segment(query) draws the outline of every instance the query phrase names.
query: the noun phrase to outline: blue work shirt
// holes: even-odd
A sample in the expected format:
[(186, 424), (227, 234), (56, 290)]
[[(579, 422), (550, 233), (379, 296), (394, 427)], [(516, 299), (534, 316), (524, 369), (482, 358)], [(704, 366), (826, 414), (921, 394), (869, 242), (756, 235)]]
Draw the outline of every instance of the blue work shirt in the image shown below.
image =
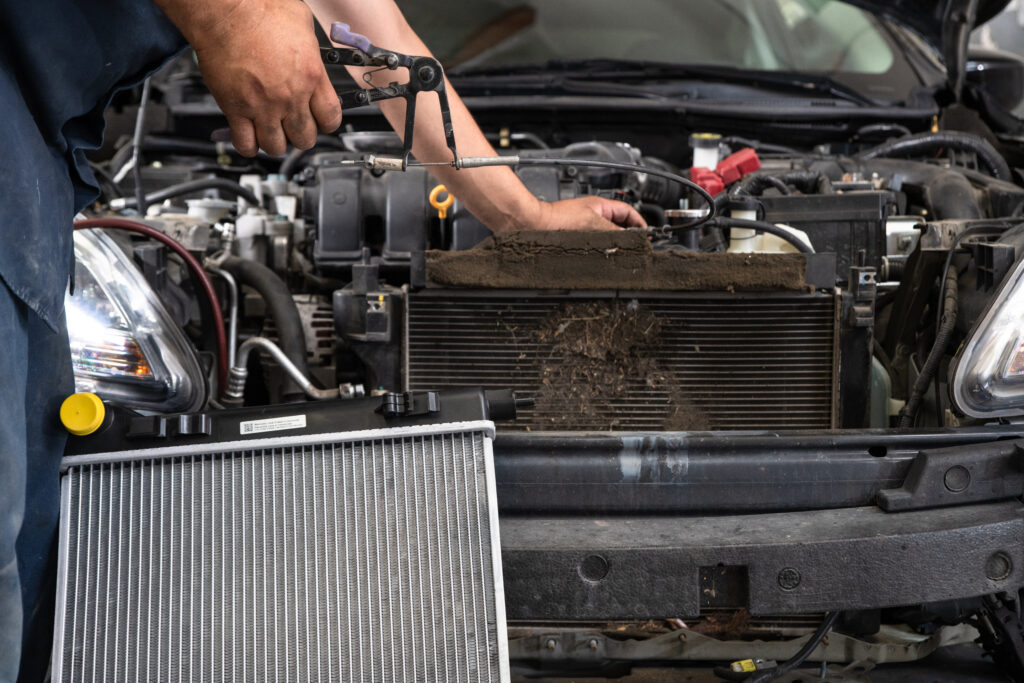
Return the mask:
[(151, 0), (3, 0), (0, 4), (0, 276), (11, 290), (53, 328), (61, 313), (72, 261), (72, 222), (75, 214), (98, 196), (97, 185), (83, 151), (98, 148), (102, 141), (105, 109), (114, 91), (135, 85), (186, 45), (182, 35)]

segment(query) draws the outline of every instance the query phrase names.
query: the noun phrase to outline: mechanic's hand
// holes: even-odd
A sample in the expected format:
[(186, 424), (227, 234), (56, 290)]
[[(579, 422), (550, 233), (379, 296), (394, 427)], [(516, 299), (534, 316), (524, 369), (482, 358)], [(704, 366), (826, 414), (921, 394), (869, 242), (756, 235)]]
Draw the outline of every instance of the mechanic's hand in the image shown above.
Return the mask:
[(554, 230), (567, 229), (590, 230), (616, 230), (622, 227), (648, 227), (640, 214), (626, 203), (593, 196), (587, 196), (574, 199), (558, 201), (553, 203), (541, 202), (540, 217), (531, 227), (537, 230)]
[(340, 103), (321, 60), (310, 8), (299, 0), (242, 0), (211, 26), (186, 35), (195, 50), (203, 78), (231, 126), (233, 145), (244, 156), (254, 156), (261, 147), (270, 156), (280, 156), (286, 152), (286, 139), (299, 149), (308, 149), (315, 145), (318, 125), (323, 132), (332, 132), (340, 126), (342, 116)]

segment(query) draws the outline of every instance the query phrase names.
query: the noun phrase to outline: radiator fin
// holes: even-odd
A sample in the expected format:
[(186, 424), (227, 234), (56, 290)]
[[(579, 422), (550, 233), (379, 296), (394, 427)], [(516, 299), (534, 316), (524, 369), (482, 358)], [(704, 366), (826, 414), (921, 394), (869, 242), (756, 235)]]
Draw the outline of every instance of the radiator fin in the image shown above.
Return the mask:
[[(692, 296), (676, 297), (637, 297), (638, 303), (658, 321), (658, 334), (648, 351), (661, 379), (652, 385), (649, 375), (630, 378), (625, 391), (611, 397), (593, 396), (595, 409), (584, 415), (566, 415), (576, 407), (539, 399), (536, 408), (520, 410), (516, 422), (507, 429), (592, 431), (615, 430), (674, 430), (671, 412), (688, 411), (695, 419), (682, 421), (686, 429), (736, 430), (740, 429), (827, 428), (834, 426), (836, 338), (835, 298), (830, 295), (779, 295), (754, 298)], [(550, 340), (537, 334), (567, 305), (578, 306), (585, 301), (612, 301), (613, 297), (591, 299), (553, 295), (468, 295), (463, 293), (429, 292), (408, 297), (406, 380), (408, 390), (474, 386), (513, 388), (522, 396), (544, 399), (545, 368), (558, 353)]]
[(64, 597), (57, 680), (182, 681), (371, 681), (502, 680), (500, 637), (503, 627), (495, 592), (490, 501), (488, 494), (489, 438), (477, 432), (225, 452), (72, 466), (65, 475), (62, 529), (62, 593)]

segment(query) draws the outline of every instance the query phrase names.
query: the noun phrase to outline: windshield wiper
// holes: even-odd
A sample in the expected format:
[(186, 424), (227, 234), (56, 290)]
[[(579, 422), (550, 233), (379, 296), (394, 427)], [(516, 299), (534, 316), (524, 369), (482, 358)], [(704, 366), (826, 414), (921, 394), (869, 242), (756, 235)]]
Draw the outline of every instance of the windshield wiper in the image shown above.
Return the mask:
[(518, 72), (513, 69), (506, 72), (503, 68), (502, 72), (488, 73), (479, 73), (475, 70), (449, 72), (449, 76), (458, 86), (460, 92), (466, 94), (476, 91), (499, 91), (504, 94), (521, 90), (534, 91), (542, 89), (547, 92), (592, 96), (632, 97), (661, 100), (670, 100), (689, 97), (690, 93), (668, 96), (641, 85), (633, 85), (615, 80), (603, 80), (590, 77), (577, 78), (575, 74), (569, 74), (542, 72)]
[(469, 67), (456, 69), (449, 74), (460, 77), (489, 77), (564, 74), (578, 81), (603, 80), (619, 82), (631, 79), (642, 81), (662, 79), (684, 79), (744, 85), (775, 90), (789, 90), (797, 93), (822, 95), (864, 106), (876, 106), (876, 102), (827, 75), (780, 71), (751, 70), (720, 66), (682, 65), (658, 62), (605, 59), (552, 60), (539, 64), (534, 64), (488, 67)]

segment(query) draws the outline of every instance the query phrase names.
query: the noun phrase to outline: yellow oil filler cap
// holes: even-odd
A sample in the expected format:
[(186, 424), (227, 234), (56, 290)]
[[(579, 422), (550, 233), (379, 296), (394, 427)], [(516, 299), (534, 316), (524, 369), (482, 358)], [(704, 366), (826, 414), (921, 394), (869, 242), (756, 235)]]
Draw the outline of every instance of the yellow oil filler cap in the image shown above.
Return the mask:
[[(444, 185), (437, 185), (429, 194), (429, 202), (434, 209), (437, 210), (439, 219), (444, 220), (447, 216), (448, 209), (454, 204), (454, 197), (449, 193)], [(442, 193), (448, 196), (443, 200), (438, 199)]]
[(100, 397), (93, 393), (82, 392), (71, 395), (65, 399), (60, 408), (60, 419), (67, 431), (76, 436), (83, 436), (91, 434), (98, 430), (103, 423), (105, 416), (105, 407)]

